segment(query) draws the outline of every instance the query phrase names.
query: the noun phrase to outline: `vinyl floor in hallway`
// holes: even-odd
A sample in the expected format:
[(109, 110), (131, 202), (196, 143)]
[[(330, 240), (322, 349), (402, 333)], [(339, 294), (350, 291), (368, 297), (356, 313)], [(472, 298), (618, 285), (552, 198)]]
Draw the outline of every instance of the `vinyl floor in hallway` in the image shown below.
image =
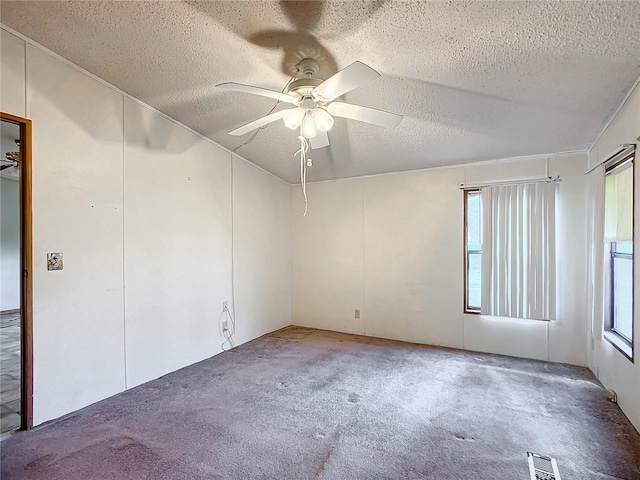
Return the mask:
[(0, 315), (0, 433), (5, 433), (19, 427), (20, 423), (20, 313), (6, 313)]

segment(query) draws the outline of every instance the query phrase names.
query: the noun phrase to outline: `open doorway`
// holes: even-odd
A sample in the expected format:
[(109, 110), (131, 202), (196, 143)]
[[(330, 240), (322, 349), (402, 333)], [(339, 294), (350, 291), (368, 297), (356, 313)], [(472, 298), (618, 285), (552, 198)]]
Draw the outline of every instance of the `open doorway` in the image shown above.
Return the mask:
[(20, 428), (30, 428), (32, 420), (32, 352), (31, 337), (31, 223), (30, 158), (31, 125), (28, 120), (2, 113), (0, 125), (0, 287), (0, 434)]
[(20, 387), (21, 371), (20, 351), (21, 343), (21, 308), (21, 268), (20, 187), (20, 129), (18, 125), (2, 121), (0, 129), (0, 224), (0, 278), (1, 282), (0, 309), (0, 371), (1, 375), (0, 388), (0, 434), (20, 427), (21, 397)]

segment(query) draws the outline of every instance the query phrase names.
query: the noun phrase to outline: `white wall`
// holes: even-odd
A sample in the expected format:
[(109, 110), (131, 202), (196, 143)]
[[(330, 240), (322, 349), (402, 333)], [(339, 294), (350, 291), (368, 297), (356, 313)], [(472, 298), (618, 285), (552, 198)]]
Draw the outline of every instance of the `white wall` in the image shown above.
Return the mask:
[(271, 175), (234, 156), (233, 163), (233, 247), (235, 316), (237, 326), (236, 342), (244, 342), (266, 333), (291, 324), (291, 224), (290, 185), (282, 181), (275, 181)]
[(129, 99), (125, 99), (124, 194), (125, 296), (127, 387), (137, 385), (220, 352), (220, 337), (218, 329), (218, 315), (223, 300), (231, 301), (231, 172), (229, 154)]
[(10, 113), (24, 118), (25, 110), (25, 50), (26, 46), (24, 41), (0, 28), (0, 56), (2, 68), (0, 72), (0, 108), (2, 112)]
[(0, 219), (0, 311), (16, 310), (20, 308), (20, 273), (21, 269), (20, 260), (20, 185), (18, 181), (0, 178), (0, 204), (1, 208)]
[[(440, 169), (308, 184), (309, 212), (304, 218), (301, 187), (292, 188), (292, 318), (294, 324), (444, 346), (586, 365), (585, 270), (582, 259), (586, 255), (585, 228), (584, 171), (586, 167), (586, 153), (545, 158), (492, 163), (462, 168)], [(544, 176), (548, 173), (561, 175), (558, 198), (558, 285), (562, 286), (557, 321), (551, 323), (463, 314), (463, 194), (457, 184)], [(354, 319), (354, 309), (361, 309), (361, 319)]]
[[(0, 310), (7, 310), (20, 308), (20, 297), (19, 217), (18, 202), (14, 206), (14, 201), (19, 202), (18, 184), (2, 178), (2, 256), (0, 265), (1, 287), (1, 303)], [(1, 60), (0, 77), (0, 111), (24, 117), (25, 107), (25, 42), (0, 29), (0, 56)], [(5, 151), (0, 152), (3, 156)]]
[(363, 200), (363, 185), (361, 180), (319, 183), (308, 185), (309, 213), (303, 218), (304, 204), (301, 188), (291, 188), (292, 223), (292, 319), (294, 324), (345, 332), (362, 334), (365, 330), (362, 320), (354, 319), (354, 309), (364, 309), (364, 295)]
[[(597, 296), (594, 303), (595, 319), (589, 355), (589, 366), (605, 386), (616, 391), (619, 405), (636, 428), (640, 432), (640, 361), (638, 357), (640, 350), (640, 328), (638, 311), (640, 304), (640, 275), (640, 255), (635, 254), (634, 259), (635, 282), (634, 287), (634, 329), (635, 363), (632, 362), (610, 344), (602, 335), (605, 318), (601, 302)], [(640, 86), (636, 86), (631, 95), (606, 129), (589, 153), (589, 164), (593, 166), (605, 160), (622, 143), (637, 143), (640, 136)], [(636, 158), (635, 173), (635, 211), (634, 251), (639, 252), (638, 246), (640, 241), (640, 222), (638, 218), (640, 207), (640, 169)], [(596, 293), (604, 292), (604, 288), (601, 283), (596, 285)]]
[[(27, 117), (33, 121), (32, 159), (33, 243), (33, 293), (34, 424), (59, 416), (124, 390), (123, 264), (122, 131), (122, 96), (33, 46), (27, 45), (26, 74)], [(47, 252), (61, 252), (64, 256), (64, 270), (47, 272)]]
[[(364, 180), (364, 228), (360, 235), (364, 240), (364, 311), (362, 317), (368, 335), (463, 348), (462, 293), (461, 278), (462, 270), (462, 254), (449, 246), (462, 240), (462, 194), (456, 185), (461, 179), (459, 169), (445, 169), (411, 174), (372, 177)], [(443, 297), (451, 300), (442, 302)]]
[[(219, 328), (221, 304), (225, 299), (238, 314), (236, 345), (290, 323), (290, 294), (289, 187), (276, 178), (236, 158), (233, 179), (230, 153), (33, 45), (2, 30), (2, 111), (33, 120), (33, 248), (34, 426), (219, 352), (222, 338)], [(248, 233), (254, 224), (263, 250), (271, 252), (272, 258), (262, 262), (250, 253), (257, 239), (234, 238), (236, 228)], [(63, 252), (65, 270), (52, 272), (46, 270), (46, 252)], [(246, 188), (263, 203), (258, 210), (250, 210), (241, 192)], [(281, 277), (275, 286), (270, 275)], [(232, 263), (242, 266), (233, 274)], [(232, 279), (237, 293), (234, 306)]]

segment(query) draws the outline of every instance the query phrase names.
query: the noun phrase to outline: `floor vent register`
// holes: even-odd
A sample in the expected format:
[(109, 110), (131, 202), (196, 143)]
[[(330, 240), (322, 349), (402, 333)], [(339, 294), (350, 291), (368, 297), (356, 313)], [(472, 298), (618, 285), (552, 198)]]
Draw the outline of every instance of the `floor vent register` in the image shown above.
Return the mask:
[(530, 475), (530, 480), (561, 480), (561, 477), (559, 473), (556, 460), (552, 458), (545, 456), (529, 452), (527, 452)]

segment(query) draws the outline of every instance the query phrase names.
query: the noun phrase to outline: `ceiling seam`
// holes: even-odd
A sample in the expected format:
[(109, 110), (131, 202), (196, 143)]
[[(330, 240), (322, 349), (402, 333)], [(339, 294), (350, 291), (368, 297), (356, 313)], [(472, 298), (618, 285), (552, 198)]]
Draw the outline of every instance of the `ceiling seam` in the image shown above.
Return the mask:
[(617, 116), (619, 112), (623, 109), (625, 105), (629, 100), (633, 93), (640, 84), (640, 75), (633, 84), (629, 91), (626, 94), (622, 102), (608, 119), (605, 123), (604, 126), (596, 138), (591, 147), (587, 151), (589, 155), (591, 152), (610, 125)]
[[(325, 183), (343, 181), (353, 181), (361, 179), (384, 176), (408, 174), (449, 169), (474, 167), (504, 162), (505, 163), (523, 160), (537, 160), (548, 159), (553, 157), (577, 154), (588, 154), (590, 150), (584, 149), (563, 151), (559, 152), (510, 157), (482, 161), (430, 167), (409, 170), (381, 173), (343, 178), (312, 181), (306, 183), (311, 184)], [(300, 186), (300, 183), (292, 183), (291, 186)]]
[(280, 177), (259, 166), (240, 155), (221, 145), (211, 139), (182, 123), (170, 116), (160, 111), (103, 79), (47, 48), (37, 42), (0, 22), (0, 28), (17, 37), (29, 44), (50, 55), (69, 66), (95, 80), (119, 94), (144, 107), (159, 115), (165, 119), (193, 134), (203, 140), (219, 148), (228, 153), (233, 153), (240, 159), (261, 171), (290, 186), (293, 185)]

